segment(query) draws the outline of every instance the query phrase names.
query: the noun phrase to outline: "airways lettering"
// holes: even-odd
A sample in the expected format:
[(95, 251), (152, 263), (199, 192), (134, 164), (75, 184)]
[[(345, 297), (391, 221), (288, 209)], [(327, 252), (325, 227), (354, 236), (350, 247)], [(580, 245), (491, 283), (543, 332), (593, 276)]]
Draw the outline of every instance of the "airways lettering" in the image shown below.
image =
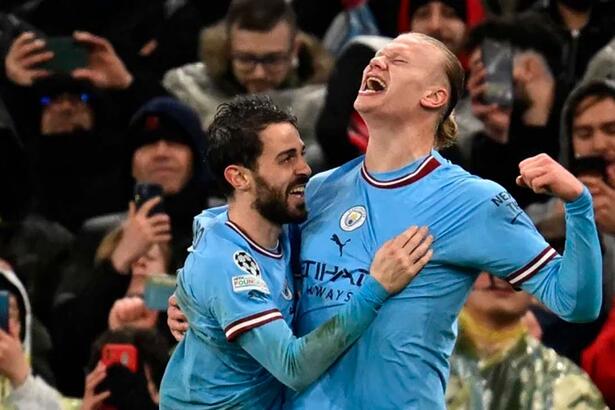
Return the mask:
[(334, 289), (330, 289), (326, 287), (317, 285), (313, 285), (306, 288), (306, 295), (308, 296), (321, 298), (325, 300), (344, 302), (348, 302), (353, 296), (353, 292), (341, 290)]

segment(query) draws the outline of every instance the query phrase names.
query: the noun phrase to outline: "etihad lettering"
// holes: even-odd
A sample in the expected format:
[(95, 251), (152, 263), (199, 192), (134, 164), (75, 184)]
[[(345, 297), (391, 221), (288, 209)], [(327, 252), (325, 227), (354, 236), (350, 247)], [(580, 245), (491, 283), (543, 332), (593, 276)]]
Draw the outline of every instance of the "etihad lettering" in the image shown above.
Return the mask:
[(328, 264), (324, 262), (320, 262), (309, 260), (302, 260), (301, 263), (302, 276), (312, 278), (321, 282), (327, 282), (346, 281), (354, 286), (360, 287), (369, 273), (368, 269), (358, 268), (349, 270), (349, 269), (334, 265)]

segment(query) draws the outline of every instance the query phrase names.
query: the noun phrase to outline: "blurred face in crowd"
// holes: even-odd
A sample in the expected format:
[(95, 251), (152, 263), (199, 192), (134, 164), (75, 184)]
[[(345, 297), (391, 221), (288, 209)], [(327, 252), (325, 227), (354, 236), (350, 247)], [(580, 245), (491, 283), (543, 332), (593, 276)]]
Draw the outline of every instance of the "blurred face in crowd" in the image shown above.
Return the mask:
[(230, 40), (232, 71), (238, 82), (245, 88), (248, 93), (254, 93), (265, 92), (279, 87), (288, 76), (292, 66), (292, 61), (298, 51), (291, 26), (286, 21), (281, 21), (268, 32), (253, 31), (240, 28), (235, 23), (230, 30)]
[(65, 93), (52, 98), (43, 98), (43, 107), (41, 121), (41, 134), (46, 135), (50, 135), (64, 133), (70, 133), (83, 130), (92, 130), (94, 123), (94, 115), (92, 110), (87, 101), (86, 95), (81, 95)]
[(615, 99), (607, 97), (588, 96), (579, 102), (574, 113), (572, 128), (572, 141), (575, 156), (581, 157), (592, 156), (601, 156), (607, 161), (607, 169), (608, 181), (611, 186), (615, 186)]
[(512, 286), (503, 280), (484, 272), (479, 275), (467, 300), (465, 306), (476, 318), (484, 318), (491, 322), (509, 323), (522, 318), (530, 306), (532, 299), (531, 295), (524, 292), (518, 292), (513, 289)]
[(417, 9), (412, 16), (411, 23), (411, 30), (428, 35), (437, 39), (444, 43), (454, 54), (460, 51), (465, 37), (466, 29), (466, 25), (462, 19), (458, 16), (453, 8), (439, 1), (431, 1)]
[(179, 142), (169, 141), (162, 139), (153, 143), (144, 145), (137, 149), (133, 154), (132, 167), (133, 176), (137, 182), (145, 182), (156, 183), (162, 185), (164, 194), (176, 194), (184, 187), (192, 175), (193, 163), (193, 155), (189, 146)]
[(257, 170), (253, 171), (255, 198), (253, 205), (265, 218), (272, 222), (279, 224), (304, 221), (307, 216), (304, 197), (305, 184), (311, 174), (311, 170), (304, 157), (304, 145), (295, 126), (289, 123), (277, 123), (268, 125), (259, 135), (263, 143), (263, 151), (257, 162)]

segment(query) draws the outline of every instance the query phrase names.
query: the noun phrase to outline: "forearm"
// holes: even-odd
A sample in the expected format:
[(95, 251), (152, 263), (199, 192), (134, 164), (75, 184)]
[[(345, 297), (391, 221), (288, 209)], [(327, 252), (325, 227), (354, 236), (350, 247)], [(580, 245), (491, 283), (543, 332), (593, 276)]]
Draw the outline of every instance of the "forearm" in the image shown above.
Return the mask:
[(599, 241), (594, 219), (590, 193), (585, 189), (581, 197), (574, 201), (566, 204), (566, 233), (565, 250), (561, 259), (556, 263), (551, 264), (537, 295), (552, 311), (568, 321), (579, 322), (592, 321), (598, 316), (602, 301), (602, 259)]
[(36, 408), (45, 409), (61, 409), (61, 397), (59, 393), (40, 378), (35, 376), (30, 375), (23, 384), (12, 390), (6, 400), (9, 405), (17, 409), (32, 409)]
[(329, 368), (335, 361), (370, 325), (388, 294), (380, 284), (370, 277), (361, 290), (338, 314), (308, 334), (300, 338), (295, 337), (283, 321), (278, 320), (246, 333), (239, 338), (239, 344), (281, 382), (297, 391), (303, 390)]

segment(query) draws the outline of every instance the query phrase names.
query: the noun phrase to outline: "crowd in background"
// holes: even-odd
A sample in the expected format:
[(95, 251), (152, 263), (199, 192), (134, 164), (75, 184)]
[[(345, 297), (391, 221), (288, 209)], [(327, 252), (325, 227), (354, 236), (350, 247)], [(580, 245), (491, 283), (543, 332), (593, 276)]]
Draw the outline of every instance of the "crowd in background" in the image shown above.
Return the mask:
[[(228, 1), (168, 0), (94, 1), (66, 0), (2, 1), (0, 7), (0, 289), (9, 291), (9, 327), (0, 331), (0, 408), (34, 409), (67, 408), (98, 409), (106, 402), (120, 409), (156, 408), (158, 387), (174, 341), (166, 324), (165, 311), (150, 308), (143, 298), (149, 275), (172, 274), (181, 267), (192, 239), (192, 219), (204, 209), (224, 202), (203, 161), (207, 128), (219, 104), (241, 94), (266, 94), (296, 115), (310, 165), (315, 172), (330, 169), (364, 153), (370, 134), (353, 106), (363, 70), (378, 49), (397, 34), (413, 30), (438, 38), (457, 55), (466, 70), (466, 90), (455, 111), (458, 128), (458, 141), (441, 153), (474, 174), (500, 183), (528, 213), (547, 240), (560, 251), (565, 239), (563, 203), (515, 185), (519, 161), (544, 151), (558, 160), (590, 188), (603, 252), (603, 309), (595, 323), (569, 324), (485, 272), (480, 275), (459, 321), (460, 337), (452, 359), (447, 401), (451, 408), (615, 408), (615, 68), (615, 0), (238, 0)], [(510, 94), (498, 99), (490, 98), (493, 61), (485, 54), (487, 42), (504, 45), (510, 54)], [(110, 343), (132, 343), (139, 352), (138, 368), (131, 372), (122, 366), (106, 366), (101, 360), (101, 346)], [(135, 205), (134, 187), (139, 183), (159, 184), (163, 196)]]

